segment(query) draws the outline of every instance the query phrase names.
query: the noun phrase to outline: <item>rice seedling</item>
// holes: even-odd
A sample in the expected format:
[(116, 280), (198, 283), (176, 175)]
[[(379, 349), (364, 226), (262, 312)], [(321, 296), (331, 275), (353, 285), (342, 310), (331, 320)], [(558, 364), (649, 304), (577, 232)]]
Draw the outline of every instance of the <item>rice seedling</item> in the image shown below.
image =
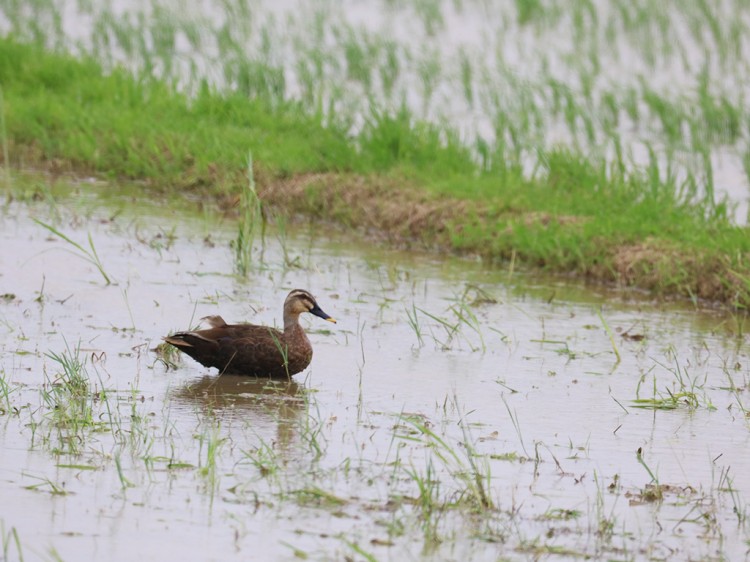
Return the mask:
[(520, 442), (520, 443), (525, 455), (528, 457), (528, 453), (525, 447), (524, 441), (517, 412), (511, 410), (509, 405), (505, 399), (505, 397), (501, 394), (501, 398), (508, 412), (510, 418)]
[(743, 526), (748, 522), (748, 508), (740, 492), (734, 485), (734, 480), (730, 475), (730, 468), (726, 467), (721, 469), (717, 487), (717, 491), (723, 493), (728, 493), (732, 502), (732, 510), (737, 519), (738, 525)]
[(673, 528), (678, 529), (685, 523), (690, 523), (699, 527), (701, 532), (708, 536), (720, 536), (723, 534), (721, 528), (721, 523), (717, 518), (717, 512), (715, 503), (713, 498), (699, 498), (695, 500), (687, 503), (689, 507), (688, 511), (676, 522)]
[(19, 412), (18, 408), (13, 405), (11, 401), (11, 395), (17, 390), (11, 386), (4, 368), (0, 373), (0, 415), (18, 414)]
[(29, 490), (48, 492), (50, 495), (57, 496), (65, 496), (71, 493), (65, 489), (65, 483), (60, 484), (53, 481), (46, 477), (37, 476), (26, 473), (23, 475), (39, 481), (37, 484), (28, 485), (24, 487)]
[(81, 445), (86, 442), (87, 435), (98, 428), (106, 429), (108, 427), (102, 422), (97, 420), (95, 414), (95, 401), (98, 395), (91, 388), (87, 371), (85, 358), (81, 356), (80, 343), (72, 350), (66, 342), (66, 349), (61, 353), (50, 352), (46, 354), (59, 368), (52, 377), (45, 368), (45, 384), (40, 390), (40, 394), (47, 411), (45, 416), (56, 432), (59, 446), (53, 450), (59, 454), (79, 454)]
[(474, 105), (474, 100), (475, 96), (474, 91), (474, 73), (475, 73), (470, 56), (464, 48), (459, 50), (459, 72), (464, 98), (471, 109)]
[(122, 289), (121, 293), (127, 309), (130, 318), (131, 324), (129, 328), (130, 330), (135, 331), (136, 329), (135, 322), (133, 314), (128, 297), (128, 289)]
[(615, 340), (614, 335), (608, 324), (602, 314), (601, 306), (597, 311), (597, 314), (608, 336), (614, 353), (616, 357), (616, 364), (619, 364), (621, 361), (621, 357), (617, 346)]
[(461, 326), (460, 321), (456, 322), (440, 317), (421, 308), (416, 308), (420, 313), (433, 320), (437, 323), (437, 325), (445, 330), (445, 338), (441, 338), (435, 335), (431, 328), (431, 334), (436, 344), (438, 344), (439, 348), (445, 351), (450, 349), (455, 338), (458, 336), (460, 327)]
[(604, 488), (604, 483), (600, 481), (598, 473), (594, 472), (594, 477), (596, 488), (595, 509), (596, 527), (595, 532), (598, 542), (606, 544), (612, 540), (614, 533), (616, 521), (614, 514), (614, 501), (611, 510), (607, 513)]
[(445, 512), (447, 507), (441, 500), (440, 483), (439, 476), (436, 472), (431, 459), (428, 458), (423, 472), (414, 467), (404, 470), (405, 474), (416, 484), (418, 495), (415, 502), (419, 511), (418, 515), (426, 547), (434, 546), (442, 541), (439, 525), (441, 519)]
[(427, 36), (434, 36), (444, 27), (444, 19), (442, 11), (442, 3), (438, 0), (417, 0), (412, 3), (412, 7), (421, 21), (424, 27)]
[(438, 50), (426, 50), (421, 52), (421, 57), (418, 62), (417, 71), (419, 81), (422, 87), (422, 116), (426, 118), (429, 114), (432, 99), (437, 88), (441, 73), (441, 59)]
[(419, 322), (418, 311), (416, 306), (413, 302), (412, 305), (411, 310), (405, 306), (404, 309), (407, 316), (407, 322), (414, 332), (416, 336), (419, 347), (422, 347), (424, 344), (421, 327)]
[(401, 61), (404, 57), (399, 55), (399, 50), (404, 48), (392, 40), (382, 39), (382, 48), (385, 60), (378, 66), (378, 71), (384, 94), (385, 101), (390, 102), (393, 97), (395, 87), (401, 71)]
[[(303, 267), (301, 257), (298, 255), (293, 257), (289, 250), (287, 219), (282, 216), (276, 216), (276, 237), (282, 250), (283, 260), (283, 267), (290, 269), (299, 269)], [(261, 261), (263, 260), (262, 253), (261, 255)]]
[(666, 388), (664, 393), (658, 391), (656, 374), (653, 376), (652, 393), (651, 398), (641, 398), (639, 394), (641, 385), (647, 375), (644, 374), (639, 381), (636, 390), (636, 399), (632, 401), (633, 407), (645, 409), (664, 410), (672, 410), (681, 407), (686, 407), (692, 411), (702, 407), (712, 411), (716, 409), (710, 397), (705, 388), (707, 372), (703, 376), (702, 382), (699, 375), (691, 376), (687, 367), (682, 367), (679, 363), (675, 352), (670, 352), (674, 361), (674, 367), (669, 367), (656, 360), (656, 365), (660, 366), (673, 375), (674, 381), (671, 388)]
[[(300, 438), (307, 448), (307, 451), (312, 454), (311, 463), (315, 463), (324, 456), (327, 448), (327, 440), (323, 431), (325, 426), (322, 420), (318, 402), (312, 399), (313, 395), (309, 392), (303, 392), (304, 406), (304, 414), (297, 420), (296, 425)], [(314, 416), (311, 411), (314, 407)]]
[(555, 508), (549, 508), (539, 519), (554, 520), (558, 520), (565, 521), (572, 520), (580, 518), (583, 514), (581, 511), (575, 509)]
[[(455, 302), (448, 307), (449, 317), (442, 317), (427, 311), (412, 303), (411, 310), (405, 307), (408, 323), (416, 335), (420, 347), (424, 344), (423, 333), (419, 318), (419, 313), (436, 322), (439, 327), (443, 329), (445, 333), (443, 337), (436, 335), (430, 325), (430, 335), (441, 350), (450, 350), (455, 342), (462, 340), (468, 344), (472, 351), (486, 351), (486, 346), (482, 332), (480, 321), (472, 307), (483, 302), (479, 292), (472, 302), (469, 297), (473, 292), (471, 288), (467, 287), (462, 294), (456, 297)], [(474, 339), (466, 335), (467, 329), (475, 334), (479, 340), (477, 344)]]
[(252, 154), (249, 153), (247, 164), (248, 184), (242, 191), (240, 195), (240, 214), (237, 237), (234, 241), (235, 255), (235, 268), (238, 274), (245, 277), (249, 274), (253, 261), (253, 253), (256, 236), (264, 237), (265, 225), (261, 201), (257, 194), (254, 177)]
[(348, 26), (343, 32), (343, 36), (340, 40), (346, 64), (346, 72), (349, 79), (360, 83), (365, 91), (370, 91), (372, 88), (372, 74), (375, 67), (375, 61), (378, 55), (377, 48), (377, 43), (371, 41), (366, 29), (362, 29), (354, 30)]
[[(416, 419), (407, 417), (400, 419), (415, 430), (429, 448), (429, 450), (460, 486), (456, 492), (460, 502), (464, 502), (480, 513), (494, 509), (494, 503), (491, 497), (490, 490), (491, 473), (488, 462), (477, 454), (469, 440), (470, 436), (468, 429), (463, 422), (459, 422), (465, 438), (463, 445), (464, 451), (461, 455), (443, 439), (423, 422)], [(423, 477), (423, 483), (429, 484)]]
[(479, 347), (473, 345), (470, 340), (466, 339), (473, 351), (486, 351), (486, 347), (483, 335), (481, 329), (481, 323), (472, 309), (469, 303), (466, 302), (465, 298), (461, 298), (459, 301), (451, 305), (449, 309), (455, 316), (462, 328), (468, 328), (476, 334), (479, 339)]
[(373, 554), (363, 549), (358, 543), (352, 542), (346, 538), (342, 538), (342, 540), (353, 552), (361, 557), (368, 562), (377, 562), (377, 557)]
[(24, 560), (23, 550), (18, 532), (16, 528), (12, 527), (6, 531), (4, 519), (0, 519), (0, 538), (2, 541), (2, 550), (3, 560), (11, 560), (11, 547), (15, 546), (15, 557), (21, 562)]
[(647, 472), (651, 480), (641, 492), (641, 498), (647, 502), (659, 501), (663, 499), (663, 490), (656, 473), (654, 473), (645, 461), (642, 454), (642, 450), (640, 446), (636, 452), (636, 458), (638, 462)]
[(81, 471), (95, 471), (100, 469), (100, 466), (94, 466), (87, 464), (58, 463), (56, 466), (58, 468), (64, 468), (76, 470)]
[(639, 381), (636, 393), (637, 398), (631, 401), (633, 407), (644, 409), (663, 410), (672, 410), (678, 408), (681, 403), (678, 397), (670, 393), (669, 392), (666, 398), (657, 390), (656, 376), (653, 376), (653, 393), (651, 398), (641, 398), (639, 394), (640, 385), (643, 380), (643, 378)]
[[(129, 423), (126, 434), (128, 444), (132, 455), (145, 460), (152, 457), (152, 452), (156, 442), (156, 438), (152, 433), (148, 417), (143, 415), (139, 410), (138, 406), (140, 402), (136, 395), (136, 390), (134, 387), (128, 400), (130, 407), (127, 419)], [(114, 437), (114, 428), (119, 427), (121, 432), (125, 431), (119, 420), (112, 425)], [(165, 425), (168, 425), (168, 420), (164, 420)]]
[(357, 420), (358, 425), (362, 423), (365, 403), (364, 404), (363, 385), (363, 373), (366, 361), (365, 353), (364, 334), (366, 326), (366, 322), (360, 323), (358, 319), (358, 327), (357, 331), (358, 341), (360, 342), (361, 362), (357, 365), (358, 371)]
[(331, 25), (324, 10), (316, 6), (308, 16), (310, 24), (303, 29), (300, 34), (294, 37), (292, 42), (297, 56), (294, 65), (302, 90), (302, 99), (306, 107), (320, 119), (324, 116), (325, 99), (327, 93), (325, 87), (331, 77), (328, 73), (333, 71), (338, 63), (337, 59), (325, 46), (327, 34), (330, 30)]
[(749, 423), (750, 421), (750, 409), (747, 408), (743, 402), (742, 397), (742, 393), (750, 388), (750, 385), (746, 381), (744, 385), (738, 386), (735, 383), (729, 369), (724, 365), (723, 370), (728, 380), (729, 386), (722, 389), (724, 390), (728, 390), (732, 395), (741, 413)]
[(243, 450), (243, 455), (258, 471), (262, 478), (277, 479), (284, 464), (278, 453), (273, 446), (261, 438), (259, 444), (252, 450)]
[(53, 562), (64, 562), (63, 558), (59, 553), (56, 548), (52, 547), (50, 547), (48, 551), (50, 558)]
[(2, 144), (3, 162), (3, 166), (5, 173), (5, 177), (6, 189), (12, 186), (11, 180), (10, 163), (8, 147), (8, 141), (5, 118), (5, 103), (2, 86), (0, 89), (0, 141)]
[(123, 491), (130, 487), (134, 487), (136, 485), (125, 476), (121, 461), (121, 456), (119, 450), (114, 456), (114, 460), (117, 472), (118, 477), (121, 487)]
[(78, 251), (73, 253), (95, 266), (103, 278), (106, 285), (112, 284), (112, 280), (106, 272), (102, 263), (96, 251), (90, 231), (88, 237), (89, 248), (87, 249), (54, 227), (38, 219), (32, 219), (38, 224), (53, 234), (66, 242)]
[(212, 502), (218, 489), (220, 481), (218, 470), (218, 464), (220, 452), (227, 439), (222, 436), (221, 426), (221, 422), (209, 413), (203, 420), (202, 424), (203, 426), (201, 433), (196, 436), (198, 443), (198, 473), (204, 478), (205, 484), (205, 490), (210, 497)]
[(289, 493), (300, 505), (307, 506), (312, 505), (317, 507), (330, 508), (337, 508), (345, 505), (347, 501), (333, 493), (325, 490), (315, 485), (311, 485), (306, 487), (290, 491)]
[(491, 487), (492, 477), (490, 465), (486, 457), (480, 455), (475, 448), (473, 439), (469, 431), (467, 423), (460, 423), (463, 437), (463, 446), (465, 450), (466, 464), (468, 465), (469, 473), (467, 477), (471, 482), (466, 484), (470, 491), (470, 495), (473, 499), (472, 503), (477, 506), (481, 512), (494, 510), (496, 507), (495, 503), (491, 496)]

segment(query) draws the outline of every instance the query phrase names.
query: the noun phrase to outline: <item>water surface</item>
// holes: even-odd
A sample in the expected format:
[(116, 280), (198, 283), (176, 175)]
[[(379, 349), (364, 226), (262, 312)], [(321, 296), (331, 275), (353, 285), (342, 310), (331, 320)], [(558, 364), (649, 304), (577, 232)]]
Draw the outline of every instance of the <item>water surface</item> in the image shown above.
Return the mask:
[[(221, 560), (234, 557), (271, 559), (484, 560), (548, 557), (742, 559), (748, 550), (749, 366), (741, 318), (674, 304), (655, 303), (641, 295), (533, 277), (454, 258), (389, 250), (318, 228), (273, 230), (257, 248), (255, 266), (246, 280), (232, 273), (235, 224), (208, 210), (202, 214), (138, 196), (104, 196), (109, 185), (77, 186), (69, 196), (5, 204), (1, 217), (0, 318), (3, 390), (0, 394), (0, 514), (7, 560), (19, 558), (16, 536), (25, 559), (152, 559)], [(279, 325), (283, 299), (292, 288), (309, 288), (338, 325), (303, 317), (316, 353), (310, 367), (290, 382), (275, 383), (240, 377), (220, 377), (186, 357), (172, 368), (153, 351), (164, 334), (196, 325), (202, 316), (219, 313), (227, 320)], [(76, 400), (49, 401), (63, 370), (52, 354), (84, 360), (89, 421), (60, 421), (60, 407)], [(36, 218), (88, 249), (89, 234), (111, 284), (70, 244), (37, 222)], [(635, 399), (652, 399), (652, 409), (638, 408)]]

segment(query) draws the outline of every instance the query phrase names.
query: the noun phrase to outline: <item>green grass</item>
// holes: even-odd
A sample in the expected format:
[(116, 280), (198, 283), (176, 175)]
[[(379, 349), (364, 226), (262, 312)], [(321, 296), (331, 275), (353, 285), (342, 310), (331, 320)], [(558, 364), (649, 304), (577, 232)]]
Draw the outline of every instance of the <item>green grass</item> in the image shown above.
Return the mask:
[(636, 399), (631, 401), (634, 408), (657, 410), (671, 410), (683, 408), (693, 411), (703, 408), (710, 411), (716, 410), (706, 390), (707, 373), (691, 375), (689, 366), (680, 364), (674, 351), (669, 350), (668, 356), (674, 363), (674, 368), (655, 360), (656, 364), (673, 376), (672, 388), (665, 387), (663, 392), (659, 391), (657, 385), (657, 376), (653, 376), (651, 392), (651, 397), (641, 397), (640, 390), (642, 383), (646, 382), (646, 374), (642, 375), (636, 389)]
[(254, 178), (252, 155), (248, 155), (247, 173), (248, 177), (248, 186), (242, 190), (240, 197), (240, 207), (237, 236), (234, 241), (235, 259), (235, 269), (239, 275), (246, 277), (250, 271), (253, 261), (253, 252), (255, 245), (255, 238), (259, 233), (262, 240), (264, 222), (261, 202), (257, 194)]
[(41, 391), (42, 401), (46, 408), (48, 418), (57, 437), (57, 444), (54, 450), (59, 454), (78, 454), (87, 435), (103, 424), (95, 418), (96, 409), (95, 402), (98, 398), (97, 393), (92, 389), (86, 367), (86, 359), (80, 349), (80, 344), (72, 349), (66, 344), (66, 350), (61, 353), (50, 352), (46, 355), (51, 361), (52, 376), (46, 371), (46, 382)]
[(51, 225), (37, 219), (34, 219), (36, 223), (67, 243), (78, 251), (73, 253), (95, 266), (103, 278), (107, 285), (111, 284), (112, 280), (107, 274), (97, 252), (90, 232), (88, 236), (89, 249), (87, 249), (64, 234)]
[(6, 531), (4, 520), (0, 520), (0, 537), (2, 540), (2, 553), (4, 559), (10, 559), (11, 548), (15, 548), (17, 559), (21, 562), (24, 560), (22, 545), (17, 531), (15, 527), (11, 527)]
[[(488, 102), (495, 112), (497, 141), (467, 141), (449, 126), (423, 120), (402, 102), (394, 106), (371, 99), (360, 127), (352, 129), (352, 113), (325, 106), (321, 89), (327, 66), (337, 67), (325, 52), (313, 50), (323, 31), (312, 26), (300, 57), (309, 75), (309, 95), (290, 100), (268, 49), (267, 57), (234, 66), (233, 91), (221, 90), (199, 80), (184, 94), (173, 78), (157, 79), (145, 71), (158, 65), (141, 53), (145, 72), (134, 74), (117, 67), (107, 70), (90, 56), (74, 57), (8, 38), (0, 40), (0, 83), (5, 111), (5, 132), (11, 168), (44, 167), (96, 174), (115, 179), (137, 179), (161, 191), (235, 196), (247, 193), (247, 153), (253, 152), (258, 196), (262, 199), (270, 187), (300, 177), (304, 195), (270, 200), (291, 213), (301, 211), (353, 226), (364, 223), (386, 230), (395, 228), (382, 202), (403, 197), (401, 208), (418, 213), (422, 205), (446, 200), (443, 215), (425, 213), (425, 220), (397, 235), (487, 257), (639, 287), (660, 293), (712, 300), (743, 309), (750, 303), (750, 265), (744, 257), (750, 249), (747, 229), (731, 225), (727, 205), (715, 199), (709, 154), (715, 143), (737, 140), (744, 114), (731, 99), (710, 91), (710, 75), (704, 72), (692, 99), (674, 100), (645, 84), (599, 95), (585, 85), (580, 92), (546, 77), (543, 87), (508, 75), (512, 88), (530, 88), (541, 96), (498, 97)], [(364, 40), (351, 30), (340, 35), (349, 79), (366, 87), (391, 87), (398, 81), (401, 47), (364, 33)], [(641, 167), (632, 164), (614, 127), (624, 110), (635, 124), (655, 119), (669, 148), (651, 148), (651, 162)], [(567, 122), (572, 133), (611, 148), (615, 157), (605, 159), (575, 142), (565, 146), (543, 146), (532, 142), (554, 118)], [(425, 106), (447, 72), (428, 57), (417, 62)], [(671, 157), (681, 147), (695, 151), (707, 171), (675, 174)], [(471, 58), (460, 56), (460, 88), (466, 98), (476, 97)], [(519, 19), (534, 22), (542, 6), (519, 2)], [(164, 47), (149, 55), (166, 61), (169, 49)], [(520, 164), (529, 157), (537, 162), (531, 173)], [(223, 48), (230, 53), (237, 46), (228, 38)], [(427, 19), (431, 27), (442, 25), (434, 14)], [(374, 66), (382, 76), (375, 81), (369, 70)], [(684, 130), (702, 131), (685, 139)], [(581, 26), (591, 17), (583, 9)], [(327, 174), (318, 180), (309, 174)]]
[(240, 94), (220, 98), (204, 87), (190, 100), (165, 83), (146, 79), (140, 80), (123, 70), (116, 70), (104, 77), (100, 64), (90, 59), (77, 60), (69, 56), (47, 53), (41, 49), (4, 40), (0, 56), (0, 79), (6, 91), (7, 133), (11, 143), (11, 160), (23, 157), (13, 149), (22, 146), (33, 147), (43, 159), (63, 158), (78, 167), (114, 177), (145, 179), (159, 187), (171, 185), (177, 189), (220, 183), (223, 175), (229, 173), (234, 181), (246, 164), (248, 149), (268, 167), (283, 174), (334, 167), (352, 151), (341, 135), (307, 115), (294, 102), (275, 109), (262, 100), (252, 101)]

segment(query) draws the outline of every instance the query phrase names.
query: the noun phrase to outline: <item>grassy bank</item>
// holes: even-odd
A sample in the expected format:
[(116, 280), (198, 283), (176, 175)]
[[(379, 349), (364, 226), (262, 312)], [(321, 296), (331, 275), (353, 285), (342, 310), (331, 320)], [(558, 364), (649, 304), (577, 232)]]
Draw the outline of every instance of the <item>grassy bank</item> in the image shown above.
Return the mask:
[(560, 148), (540, 150), (535, 174), (524, 173), (520, 164), (506, 159), (496, 150), (482, 160), (448, 129), (419, 120), (408, 110), (374, 111), (354, 134), (349, 121), (336, 119), (301, 102), (219, 92), (204, 83), (188, 97), (170, 83), (117, 70), (105, 73), (98, 62), (50, 52), (39, 47), (4, 39), (0, 43), (0, 69), (5, 125), (4, 139), (11, 169), (36, 168), (141, 180), (150, 188), (165, 192), (205, 194), (232, 201), (247, 184), (245, 168), (249, 151), (255, 160), (259, 195), (282, 212), (301, 212), (404, 242), (476, 253), (493, 260), (503, 260), (648, 289), (662, 295), (678, 295), (743, 308), (750, 304), (750, 240), (746, 229), (731, 225), (724, 206), (696, 196), (701, 190), (693, 177), (680, 181), (663, 172), (655, 158), (649, 166), (634, 169), (621, 162), (588, 158), (579, 150)]

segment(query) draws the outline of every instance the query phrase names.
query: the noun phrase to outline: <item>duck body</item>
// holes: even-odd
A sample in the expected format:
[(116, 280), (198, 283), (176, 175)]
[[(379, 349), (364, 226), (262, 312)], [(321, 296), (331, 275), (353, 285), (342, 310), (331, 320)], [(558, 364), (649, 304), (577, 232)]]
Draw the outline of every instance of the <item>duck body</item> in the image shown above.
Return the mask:
[(212, 316), (204, 318), (211, 327), (207, 329), (175, 333), (163, 339), (206, 367), (216, 367), (222, 374), (226, 373), (275, 378), (288, 378), (304, 370), (312, 360), (313, 350), (309, 340), (298, 320), (301, 313), (308, 312), (335, 324), (334, 319), (320, 309), (312, 295), (303, 289), (289, 292), (284, 304), (284, 331), (270, 327), (250, 324), (227, 324), (221, 316)]

